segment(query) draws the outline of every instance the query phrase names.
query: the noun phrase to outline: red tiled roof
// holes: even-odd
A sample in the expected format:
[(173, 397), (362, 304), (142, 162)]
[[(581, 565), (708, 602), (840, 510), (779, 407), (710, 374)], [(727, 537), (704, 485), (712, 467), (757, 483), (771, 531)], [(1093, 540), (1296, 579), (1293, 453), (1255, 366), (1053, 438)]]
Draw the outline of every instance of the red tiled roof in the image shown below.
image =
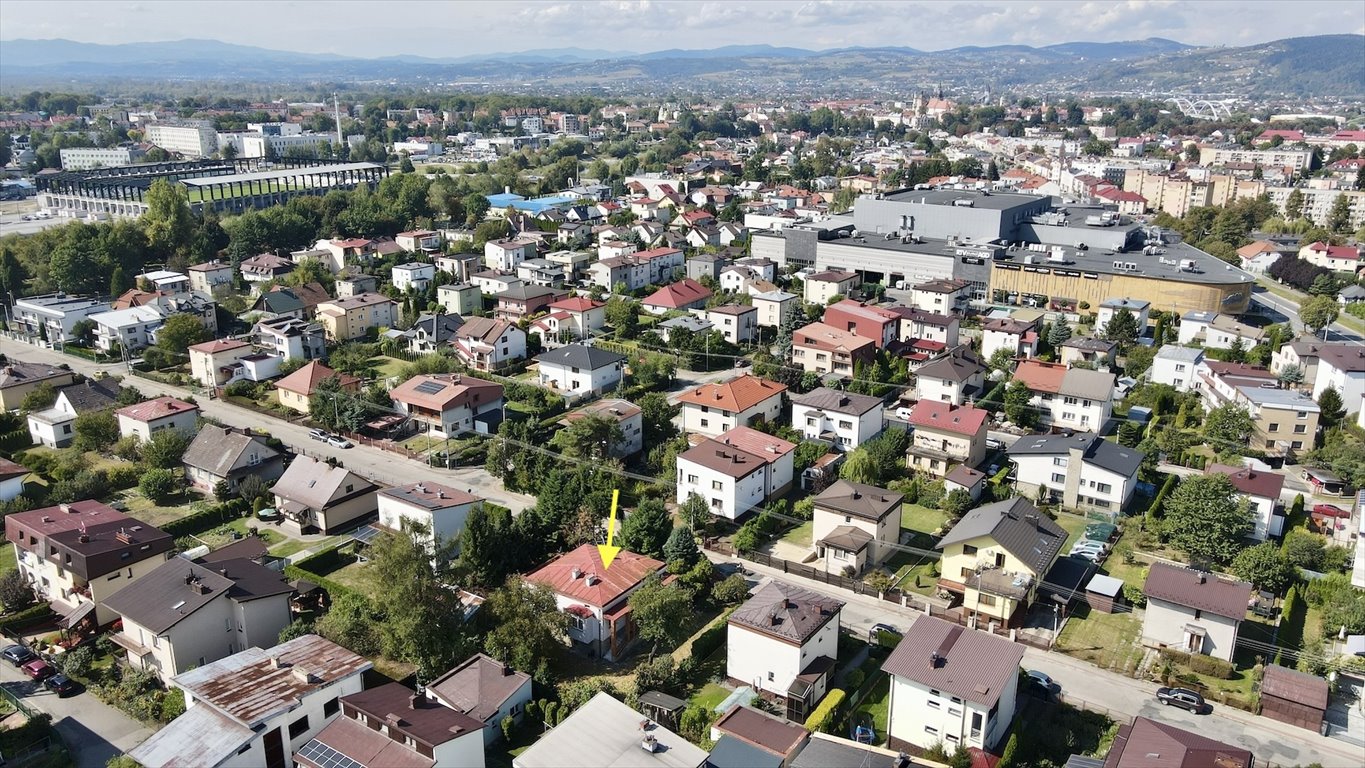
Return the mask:
[(189, 350), (209, 354), (216, 354), (216, 353), (251, 346), (243, 341), (231, 339), (218, 339), (193, 345), (188, 348)]
[(1207, 473), (1216, 473), (1228, 476), (1234, 486), (1240, 493), (1274, 500), (1278, 500), (1286, 478), (1278, 473), (1255, 470), (1248, 467), (1231, 466), (1215, 463), (1207, 467)]
[(170, 397), (161, 397), (155, 399), (127, 406), (116, 411), (117, 414), (144, 423), (154, 421), (158, 419), (194, 410), (198, 410), (198, 406)]
[(584, 297), (575, 296), (558, 300), (548, 305), (549, 309), (562, 310), (573, 312), (584, 312), (593, 309), (606, 306), (603, 302), (600, 302)]
[(785, 385), (759, 378), (746, 373), (723, 383), (705, 384), (682, 394), (679, 398), (679, 402), (697, 404), (737, 412), (741, 412), (787, 390)]
[(610, 606), (636, 587), (648, 576), (661, 571), (666, 565), (661, 561), (624, 550), (617, 555), (610, 568), (604, 567), (596, 545), (584, 544), (574, 550), (564, 554), (524, 577), (528, 582), (545, 585), (558, 594), (570, 599), (600, 608)]
[(985, 423), (987, 411), (970, 406), (955, 406), (950, 403), (928, 400), (921, 400), (911, 409), (909, 421), (912, 425), (951, 432), (969, 436), (977, 435)]
[[(671, 308), (680, 308), (699, 301), (704, 301), (712, 295), (712, 291), (688, 277), (680, 281), (664, 286), (642, 301), (644, 305)], [(633, 254), (637, 257), (641, 254)]]
[(503, 386), (497, 383), (458, 374), (426, 374), (413, 377), (390, 391), (389, 395), (394, 401), (431, 410), (443, 412), (452, 408), (498, 400), (503, 394)]
[(308, 396), (313, 393), (318, 384), (333, 376), (339, 376), (343, 390), (352, 388), (360, 383), (360, 379), (351, 375), (338, 372), (315, 360), (276, 382), (275, 388)]
[(852, 353), (875, 345), (874, 340), (856, 335), (822, 323), (816, 322), (798, 329), (793, 335), (793, 344), (797, 346), (806, 346), (829, 351), (844, 350)]
[(795, 450), (795, 444), (772, 435), (767, 434), (746, 426), (741, 426), (730, 429), (718, 436), (715, 441), (761, 457), (765, 457), (765, 461), (772, 461), (774, 457), (785, 455)]
[(1060, 364), (1049, 364), (1034, 360), (1024, 360), (1018, 364), (1012, 379), (1024, 382), (1030, 390), (1037, 392), (1057, 393), (1061, 390), (1063, 379), (1068, 369), (1066, 365)]

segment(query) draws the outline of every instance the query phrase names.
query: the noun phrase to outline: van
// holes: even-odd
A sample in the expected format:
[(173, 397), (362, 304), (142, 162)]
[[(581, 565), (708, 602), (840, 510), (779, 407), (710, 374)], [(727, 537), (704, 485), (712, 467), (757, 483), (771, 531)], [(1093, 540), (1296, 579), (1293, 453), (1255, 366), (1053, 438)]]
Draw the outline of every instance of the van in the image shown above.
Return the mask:
[(49, 219), (53, 218), (53, 214), (47, 210), (41, 210), (34, 214), (34, 219)]

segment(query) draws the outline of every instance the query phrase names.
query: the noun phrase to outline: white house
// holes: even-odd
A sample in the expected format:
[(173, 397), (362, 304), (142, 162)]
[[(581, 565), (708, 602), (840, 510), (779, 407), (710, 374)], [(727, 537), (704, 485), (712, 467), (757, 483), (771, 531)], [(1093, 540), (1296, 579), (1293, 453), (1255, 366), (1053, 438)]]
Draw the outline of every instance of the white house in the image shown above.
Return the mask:
[(609, 661), (620, 660), (636, 640), (637, 632), (632, 614), (627, 608), (627, 598), (650, 576), (666, 568), (663, 562), (625, 550), (616, 555), (610, 568), (605, 567), (596, 544), (584, 544), (525, 576), (527, 584), (543, 585), (555, 594), (557, 608), (567, 614), (569, 619), (569, 637), (573, 644), (585, 646), (588, 651)]
[(234, 271), (231, 263), (214, 259), (207, 262), (191, 266), (187, 269), (191, 290), (210, 295), (214, 295), (231, 290), (234, 278)]
[(175, 430), (189, 438), (196, 432), (200, 410), (198, 406), (170, 397), (161, 397), (120, 408), (115, 412), (118, 420), (121, 436), (135, 435), (143, 442), (150, 441), (156, 433), (169, 429)]
[(756, 340), (758, 324), (758, 311), (755, 307), (739, 304), (727, 304), (705, 310), (706, 319), (732, 344), (743, 344)]
[(1142, 452), (1103, 439), (1092, 433), (1078, 433), (1073, 435), (1035, 435), (1022, 437), (1009, 448), (1009, 458), (1017, 465), (1016, 489), (1027, 498), (1036, 498), (1041, 487), (1066, 508), (1080, 510), (1095, 510), (1114, 513), (1121, 511), (1136, 489), (1139, 468), (1145, 456)]
[(851, 450), (880, 434), (885, 426), (882, 399), (821, 387), (792, 399), (791, 426), (809, 440), (825, 440), (844, 450)]
[(484, 248), (484, 264), (490, 269), (508, 272), (515, 270), (518, 264), (528, 259), (535, 258), (537, 251), (535, 240), (524, 239), (503, 239), (486, 242)]
[(616, 398), (604, 398), (592, 402), (564, 416), (559, 423), (566, 426), (580, 419), (590, 417), (599, 417), (614, 421), (621, 430), (621, 440), (610, 447), (609, 455), (623, 459), (643, 450), (643, 418), (641, 409), (627, 400)]
[(550, 313), (531, 324), (530, 332), (539, 334), (548, 342), (557, 342), (587, 338), (605, 326), (605, 303), (584, 297), (571, 296), (549, 303), (546, 308)]
[(994, 353), (1000, 350), (1007, 350), (1010, 357), (1034, 357), (1037, 353), (1038, 334), (1035, 323), (1009, 318), (993, 318), (985, 320), (982, 324), (982, 337), (981, 354), (984, 359), (990, 359)]
[(1030, 405), (1038, 409), (1039, 426), (1086, 431), (1102, 431), (1111, 415), (1116, 379), (1113, 373), (1070, 367), (1056, 363), (1049, 363), (1028, 359), (1020, 362), (1013, 373), (1012, 380), (1025, 382), (1032, 394)]
[(941, 314), (950, 314), (959, 313), (971, 299), (971, 282), (960, 279), (937, 279), (924, 282), (913, 286), (911, 294), (911, 306), (922, 311)]
[(119, 385), (110, 378), (96, 380), (87, 380), (83, 383), (66, 386), (59, 390), (53, 407), (41, 411), (31, 412), (27, 415), (28, 428), (34, 442), (50, 447), (59, 448), (69, 445), (74, 438), (74, 421), (78, 415), (109, 409), (115, 405)]
[(190, 669), (213, 662), (243, 650), (276, 642), (280, 633), (292, 620), (289, 602), (293, 590), (281, 573), (244, 558), (198, 562), (174, 556), (134, 583), (125, 586), (103, 601), (104, 606), (122, 619), (122, 630), (112, 636), (113, 642), (126, 650), (129, 666), (153, 672), (164, 681)]
[(831, 298), (837, 295), (848, 296), (850, 292), (861, 284), (861, 279), (857, 273), (831, 270), (812, 274), (803, 279), (804, 302), (821, 306), (826, 306)]
[(780, 290), (773, 290), (752, 295), (752, 305), (758, 312), (757, 324), (761, 327), (778, 328), (792, 320), (801, 304), (800, 297), (795, 294)]
[(737, 685), (746, 685), (784, 700), (786, 718), (802, 723), (827, 691), (838, 657), (838, 635), (843, 602), (816, 592), (779, 581), (770, 581), (755, 591), (751, 597), (730, 615), (727, 624), (726, 676)]
[(233, 367), (240, 361), (257, 353), (254, 347), (247, 342), (235, 339), (217, 339), (193, 345), (188, 348), (192, 377), (207, 389), (223, 385), (231, 378)]
[(937, 400), (957, 405), (961, 405), (984, 395), (985, 368), (970, 347), (964, 345), (951, 349), (941, 356), (921, 365), (916, 371), (916, 395), (919, 400)]
[(405, 251), (415, 253), (421, 251), (430, 251), (439, 250), (441, 246), (441, 237), (439, 233), (431, 230), (402, 231), (395, 236), (395, 242)]
[(1110, 320), (1119, 312), (1127, 310), (1135, 319), (1138, 335), (1142, 336), (1149, 324), (1151, 303), (1145, 300), (1125, 298), (1118, 298), (1105, 300), (1097, 307), (1094, 329), (1095, 337), (1102, 337)]
[(185, 693), (186, 711), (128, 753), (145, 768), (167, 768), (184, 764), (186, 755), (193, 755), (196, 765), (218, 768), (241, 765), (269, 765), (290, 768), (295, 765), (292, 756), (341, 713), (340, 698), (363, 690), (362, 674), (373, 667), (373, 663), (319, 636), (310, 634), (264, 649), (255, 646), (172, 677), (171, 684)]
[(90, 315), (89, 319), (95, 326), (95, 343), (97, 348), (105, 352), (110, 352), (116, 348), (133, 352), (143, 349), (155, 343), (155, 333), (165, 321), (165, 313), (157, 305), (143, 305), (126, 309), (109, 311)]
[(1166, 344), (1161, 346), (1153, 359), (1149, 374), (1151, 382), (1169, 385), (1181, 393), (1194, 390), (1196, 371), (1204, 359), (1203, 349)]
[(861, 574), (866, 567), (879, 564), (893, 552), (892, 547), (898, 543), (903, 495), (878, 487), (839, 479), (814, 498), (812, 540), (816, 548), (818, 561), (828, 573)]
[(15, 299), (12, 310), (11, 329), (23, 332), (33, 337), (41, 337), (45, 332), (47, 340), (54, 342), (71, 340), (74, 326), (91, 315), (102, 313), (110, 309), (109, 302), (93, 298), (74, 296), (60, 292), (56, 293)]
[(623, 379), (625, 356), (604, 349), (574, 344), (545, 352), (535, 357), (539, 373), (538, 383), (542, 386), (551, 388), (573, 397), (589, 394), (600, 394), (615, 389)]
[(1207, 349), (1232, 349), (1239, 341), (1244, 349), (1250, 349), (1264, 338), (1265, 332), (1263, 328), (1258, 328), (1238, 322), (1232, 316), (1206, 311), (1189, 311), (1182, 316), (1178, 334), (1178, 343), (1182, 345), (1198, 343)]
[(1251, 509), (1254, 521), (1254, 529), (1250, 536), (1262, 542), (1270, 537), (1277, 537), (1282, 535), (1285, 517), (1280, 497), (1285, 483), (1285, 476), (1281, 474), (1247, 467), (1223, 465), (1215, 462), (1207, 466), (1206, 474), (1222, 474), (1228, 477), (1240, 497), (1246, 499)]
[(1147, 602), (1142, 631), (1142, 642), (1149, 647), (1168, 648), (1185, 653), (1204, 654), (1231, 662), (1234, 653), (1240, 624), (1246, 615), (1252, 588), (1251, 584), (1171, 564), (1158, 560), (1152, 564), (1143, 587)]
[(484, 744), (490, 745), (502, 736), (501, 723), (504, 718), (511, 717), (517, 722), (522, 722), (526, 704), (532, 699), (532, 677), (479, 652), (425, 686), (425, 694), (431, 700), (469, 716), (484, 724)]
[(891, 676), (888, 723), (890, 748), (903, 750), (910, 746), (923, 750), (940, 744), (949, 749), (963, 748), (994, 749), (1008, 732), (1015, 713), (1020, 665), (1026, 647), (988, 632), (977, 631), (924, 615), (916, 619), (881, 668)]
[(960, 331), (960, 320), (957, 316), (930, 312), (904, 307), (891, 307), (891, 311), (899, 316), (898, 339), (903, 342), (915, 340), (924, 340), (936, 342), (950, 348), (958, 346)]
[(775, 421), (781, 413), (783, 396), (787, 390), (787, 386), (745, 373), (722, 383), (703, 384), (679, 395), (677, 401), (681, 408), (683, 431), (715, 437), (737, 426), (748, 426), (756, 420)]
[(400, 291), (406, 291), (410, 289), (420, 292), (425, 291), (434, 279), (436, 271), (435, 265), (429, 263), (411, 262), (393, 266), (391, 270), (391, 281), (394, 287)]
[(468, 513), (483, 500), (467, 492), (433, 481), (428, 481), (381, 489), (377, 495), (379, 525), (392, 530), (406, 532), (415, 524), (422, 526), (429, 536), (424, 542), (433, 553), (443, 545), (453, 542), (455, 546), (453, 552), (458, 552), (458, 546)]
[(484, 768), (487, 725), (483, 722), (425, 697), (400, 683), (391, 682), (340, 698), (341, 714), (292, 754), (295, 764), (301, 768), (335, 768), (339, 766), (454, 766)]
[(390, 390), (389, 395), (396, 409), (418, 424), (430, 435), (440, 438), (450, 438), (469, 433), (493, 434), (503, 417), (503, 384), (460, 374), (419, 374)]
[(471, 368), (478, 370), (495, 371), (514, 361), (525, 358), (527, 353), (527, 342), (526, 333), (513, 323), (493, 318), (471, 317), (455, 332), (455, 337), (451, 342), (456, 358)]
[(705, 500), (712, 514), (732, 520), (738, 519), (765, 502), (771, 496), (782, 493), (792, 482), (795, 444), (741, 425), (713, 439), (707, 439), (677, 457), (677, 500), (681, 505), (693, 492)]

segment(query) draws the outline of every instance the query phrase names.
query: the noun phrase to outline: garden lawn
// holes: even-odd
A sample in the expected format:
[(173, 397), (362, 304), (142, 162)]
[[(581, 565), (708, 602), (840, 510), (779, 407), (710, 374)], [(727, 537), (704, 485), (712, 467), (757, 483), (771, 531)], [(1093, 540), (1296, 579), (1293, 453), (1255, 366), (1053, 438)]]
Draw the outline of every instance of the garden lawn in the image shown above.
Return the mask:
[(886, 674), (878, 671), (873, 679), (871, 691), (859, 704), (855, 712), (855, 724), (861, 715), (867, 715), (871, 718), (875, 732), (874, 743), (879, 744), (885, 743), (889, 736), (890, 677)]
[(901, 528), (910, 530), (927, 536), (943, 526), (949, 519), (949, 515), (939, 510), (933, 510), (918, 504), (905, 503), (902, 507), (901, 522)]
[(1067, 531), (1068, 537), (1061, 550), (1063, 557), (1070, 551), (1070, 547), (1082, 537), (1085, 527), (1093, 521), (1081, 516), (1063, 513), (1058, 515), (1056, 521), (1060, 527)]
[(714, 682), (708, 682), (690, 698), (690, 703), (704, 707), (710, 713), (733, 692)]
[(159, 527), (193, 513), (189, 502), (203, 500), (198, 495), (184, 494), (179, 498), (180, 503), (163, 505), (155, 504), (135, 489), (120, 494), (119, 498), (126, 506), (128, 515), (148, 524)]
[(903, 591), (910, 591), (927, 596), (935, 591), (937, 579), (931, 569), (936, 560), (907, 552), (900, 552), (885, 563), (886, 567), (894, 571), (897, 585)]
[(782, 537), (782, 541), (804, 547), (812, 547), (813, 521), (807, 521), (790, 530)]
[(377, 576), (367, 563), (354, 562), (349, 564), (326, 575), (325, 577), (372, 598), (377, 596), (382, 588)]
[(380, 379), (386, 379), (392, 377), (396, 377), (401, 369), (408, 364), (406, 361), (396, 358), (381, 355), (369, 359), (370, 367), (376, 377)]
[(0, 574), (11, 569), (17, 568), (17, 562), (13, 546), (6, 545), (0, 548)]
[(1056, 643), (1056, 650), (1090, 662), (1101, 668), (1123, 674), (1130, 674), (1135, 670), (1145, 654), (1141, 641), (1141, 620), (1131, 612), (1107, 614), (1091, 610), (1082, 603), (1067, 622)]

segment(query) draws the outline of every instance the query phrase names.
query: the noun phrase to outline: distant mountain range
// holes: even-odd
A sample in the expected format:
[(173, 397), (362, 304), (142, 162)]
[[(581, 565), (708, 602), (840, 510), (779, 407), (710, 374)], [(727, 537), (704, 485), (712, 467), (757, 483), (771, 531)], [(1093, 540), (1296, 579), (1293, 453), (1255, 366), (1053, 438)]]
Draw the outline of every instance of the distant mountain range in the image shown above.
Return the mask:
[(439, 58), (405, 55), (370, 58), (290, 52), (205, 40), (103, 45), (61, 40), (17, 39), (0, 43), (0, 80), (8, 91), (38, 85), (110, 85), (118, 81), (189, 80), (278, 83), (408, 81), (423, 87), (453, 81), (531, 90), (614, 92), (655, 92), (666, 88), (727, 95), (891, 95), (938, 85), (976, 90), (1039, 89), (1054, 93), (1068, 90), (1221, 93), (1244, 96), (1359, 97), (1365, 94), (1365, 35), (1329, 35), (1281, 40), (1247, 47), (1196, 47), (1163, 38), (1113, 42), (1072, 42), (1041, 47), (1019, 46), (963, 47), (933, 52), (904, 47), (854, 47), (820, 51), (755, 44), (695, 50), (673, 49), (645, 53), (569, 48)]

